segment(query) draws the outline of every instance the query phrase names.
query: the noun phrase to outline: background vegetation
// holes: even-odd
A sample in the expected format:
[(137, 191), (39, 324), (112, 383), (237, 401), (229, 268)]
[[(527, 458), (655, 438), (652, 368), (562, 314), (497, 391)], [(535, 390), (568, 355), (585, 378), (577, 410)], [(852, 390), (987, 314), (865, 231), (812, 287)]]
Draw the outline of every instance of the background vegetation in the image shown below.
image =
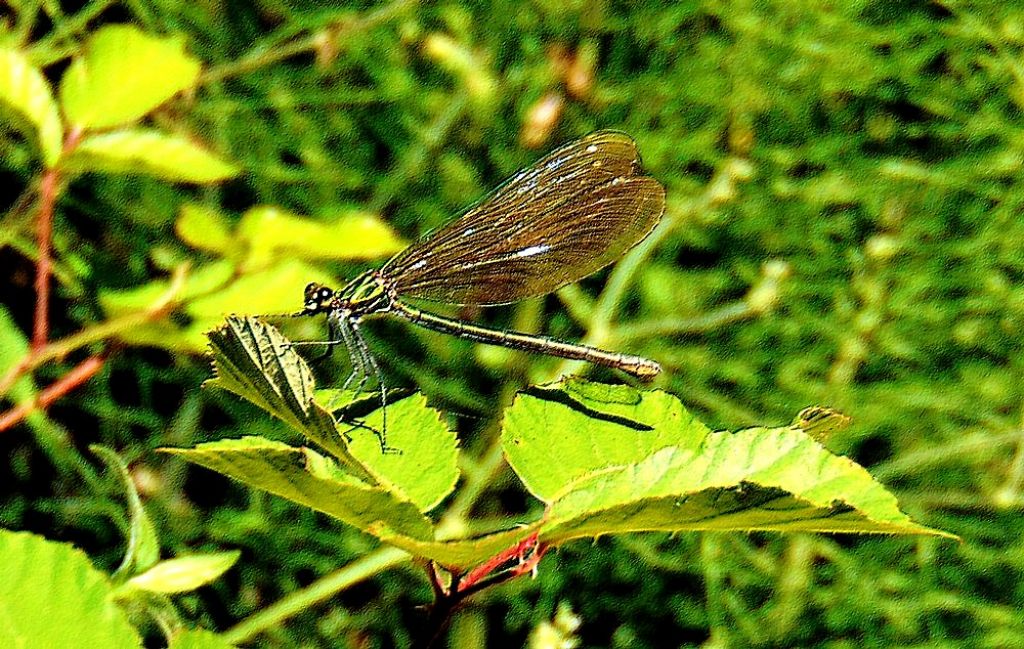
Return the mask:
[[(581, 338), (656, 358), (667, 370), (659, 383), (715, 428), (784, 423), (807, 404), (829, 404), (853, 417), (853, 425), (829, 442), (895, 490), (915, 521), (960, 535), (964, 540), (758, 535), (647, 535), (571, 545), (544, 559), (537, 580), (517, 580), (470, 603), (454, 622), (451, 646), (522, 645), (531, 629), (568, 603), (582, 620), (577, 635), (585, 646), (1011, 646), (1024, 644), (1022, 332), (1024, 328), (1024, 226), (1020, 182), (1024, 157), (1024, 21), (1018, 3), (853, 2), (809, 8), (786, 2), (357, 4), (94, 2), (0, 7), (3, 41), (24, 46), (56, 78), (90, 32), (104, 23), (133, 22), (149, 32), (179, 34), (206, 66), (194, 93), (170, 103), (152, 118), (162, 128), (194, 134), (245, 171), (231, 182), (195, 188), (135, 175), (82, 175), (67, 188), (56, 212), (52, 338), (87, 330), (110, 317), (113, 297), (164, 278), (185, 260), (198, 267), (211, 258), (183, 242), (176, 227), (184, 204), (228, 215), (228, 221), (260, 204), (328, 221), (357, 209), (379, 216), (408, 240), (447, 220), (548, 148), (601, 127), (622, 129), (637, 139), (647, 168), (669, 188), (668, 229), (624, 302), (602, 300), (602, 275), (546, 299), (467, 315), (488, 323)], [(0, 525), (74, 542), (110, 569), (122, 553), (117, 501), (97, 490), (87, 444), (102, 442), (137, 460), (131, 467), (170, 554), (240, 548), (243, 559), (222, 581), (179, 600), (199, 624), (222, 630), (369, 552), (372, 541), (324, 517), (151, 451), (156, 448), (263, 431), (273, 425), (228, 394), (199, 390), (209, 364), (189, 346), (133, 344), (133, 331), (120, 331), (100, 373), (49, 410), (0, 435), (3, 479)], [(500, 410), (518, 386), (554, 377), (559, 363), (481, 347), (383, 322), (371, 330), (391, 383), (418, 386), (459, 426), (466, 480), (486, 485), (471, 509), (476, 521), (533, 506), (504, 471), (482, 478)], [(403, 646), (430, 591), (418, 568), (406, 566), (382, 572), (262, 634), (266, 646)], [(24, 333), (31, 330), (35, 254), (32, 213), (19, 199), (39, 176), (33, 148), (13, 131), (1, 131), (1, 306)], [(374, 263), (318, 261), (317, 270), (343, 279)], [(80, 356), (38, 369), (40, 386), (60, 377)], [(162, 325), (185, 328), (189, 315), (176, 311)], [(360, 240), (337, 255), (360, 258)], [(297, 309), (302, 282), (288, 288)], [(345, 370), (319, 367), (325, 381)]]

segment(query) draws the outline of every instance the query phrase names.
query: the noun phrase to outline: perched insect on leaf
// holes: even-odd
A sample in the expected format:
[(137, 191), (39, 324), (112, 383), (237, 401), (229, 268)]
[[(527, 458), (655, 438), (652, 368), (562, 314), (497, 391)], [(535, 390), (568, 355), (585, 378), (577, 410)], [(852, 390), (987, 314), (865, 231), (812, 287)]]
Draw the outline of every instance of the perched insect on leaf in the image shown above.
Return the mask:
[[(421, 310), (404, 300), (413, 298), (465, 305), (497, 305), (543, 295), (588, 276), (616, 260), (652, 232), (665, 210), (665, 190), (659, 182), (643, 173), (635, 143), (627, 134), (602, 130), (561, 147), (513, 177), (461, 217), (428, 234), (388, 261), (381, 269), (361, 274), (338, 291), (313, 282), (305, 288), (305, 306), (299, 315), (327, 314), (331, 339), (307, 344), (346, 345), (354, 366), (343, 390), (357, 382), (360, 391), (371, 375), (379, 377), (380, 371), (360, 332), (360, 321), (369, 316), (394, 315), (429, 329), (483, 343), (588, 362), (618, 369), (646, 381), (661, 372), (658, 363), (635, 355), (617, 353), (537, 335), (497, 330)], [(387, 394), (381, 382), (382, 402)]]

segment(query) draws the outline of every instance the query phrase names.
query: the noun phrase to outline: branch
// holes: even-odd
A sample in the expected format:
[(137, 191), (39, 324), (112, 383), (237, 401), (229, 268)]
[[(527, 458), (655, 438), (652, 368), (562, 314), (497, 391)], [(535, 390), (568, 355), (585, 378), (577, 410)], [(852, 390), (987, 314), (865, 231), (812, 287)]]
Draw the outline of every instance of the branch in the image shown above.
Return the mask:
[(445, 588), (434, 564), (428, 564), (428, 575), (435, 594), (435, 601), (429, 607), (429, 615), (421, 641), (414, 646), (429, 649), (438, 642), (448, 625), (453, 614), (467, 598), (483, 590), (500, 584), (527, 573), (535, 575), (540, 561), (549, 548), (548, 544), (540, 543), (536, 532), (514, 546), (501, 552), (464, 575), (452, 574), (451, 584)]
[(104, 366), (106, 358), (100, 354), (88, 358), (70, 371), (60, 379), (31, 399), (24, 401), (0, 416), (0, 432), (4, 432), (21, 421), (35, 410), (41, 408), (45, 408), (61, 397), (80, 386), (94, 376)]
[[(45, 346), (48, 338), (48, 309), (50, 289), (50, 276), (52, 272), (51, 246), (54, 211), (60, 180), (60, 170), (58, 165), (46, 170), (41, 180), (39, 213), (37, 225), (37, 240), (38, 256), (35, 286), (36, 292), (36, 300), (33, 329), (32, 349), (37, 352)], [(64, 141), (62, 157), (73, 150), (79, 143), (83, 133), (80, 128), (70, 130)]]

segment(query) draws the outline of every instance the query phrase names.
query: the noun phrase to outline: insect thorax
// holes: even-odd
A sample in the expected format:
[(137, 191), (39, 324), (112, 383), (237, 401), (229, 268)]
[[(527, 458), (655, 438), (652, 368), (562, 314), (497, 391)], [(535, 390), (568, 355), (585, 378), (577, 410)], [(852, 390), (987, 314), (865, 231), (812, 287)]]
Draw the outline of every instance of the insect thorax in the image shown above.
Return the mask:
[(369, 271), (356, 277), (339, 291), (337, 295), (338, 302), (349, 310), (356, 317), (389, 310), (392, 300), (392, 292), (385, 279), (373, 271)]

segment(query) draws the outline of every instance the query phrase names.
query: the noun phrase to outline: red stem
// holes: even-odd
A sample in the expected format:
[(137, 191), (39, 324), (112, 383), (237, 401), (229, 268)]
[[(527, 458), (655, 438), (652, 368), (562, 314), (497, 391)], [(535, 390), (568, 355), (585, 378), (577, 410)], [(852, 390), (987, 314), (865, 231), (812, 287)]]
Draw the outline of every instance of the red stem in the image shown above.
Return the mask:
[(419, 648), (430, 649), (437, 644), (446, 628), (454, 611), (469, 597), (480, 591), (529, 572), (535, 572), (541, 559), (549, 548), (548, 544), (539, 542), (538, 534), (534, 532), (518, 544), (499, 553), (463, 576), (453, 572), (450, 586), (446, 589), (443, 585), (434, 564), (428, 564), (428, 572), (434, 592), (435, 600), (429, 608), (429, 617), (425, 626), (426, 631), (415, 646)]
[(40, 204), (37, 228), (37, 239), (38, 257), (35, 287), (36, 291), (36, 299), (32, 345), (33, 351), (38, 351), (46, 344), (48, 337), (48, 320), (49, 280), (52, 266), (51, 251), (52, 224), (57, 185), (59, 181), (59, 173), (56, 168), (46, 170), (42, 178), (40, 190)]
[(37, 408), (45, 408), (55, 401), (92, 378), (103, 366), (106, 358), (102, 356), (93, 356), (88, 358), (51, 385), (42, 391), (33, 399), (28, 400), (16, 406), (0, 416), (0, 432), (6, 431), (21, 421)]
[(457, 592), (463, 592), (473, 588), (479, 582), (493, 573), (502, 574), (509, 572), (514, 576), (533, 571), (547, 550), (547, 546), (540, 543), (538, 539), (538, 534), (534, 532), (517, 544), (498, 553), (466, 574), (457, 587)]
[[(32, 343), (32, 352), (37, 352), (46, 345), (48, 338), (48, 310), (50, 287), (50, 276), (52, 272), (51, 246), (54, 210), (60, 178), (59, 164), (46, 170), (41, 179), (39, 216), (37, 226), (37, 241), (38, 253), (37, 270), (35, 286), (36, 296)], [(82, 139), (83, 131), (79, 128), (71, 128), (65, 139), (62, 152), (62, 158), (72, 151)]]

